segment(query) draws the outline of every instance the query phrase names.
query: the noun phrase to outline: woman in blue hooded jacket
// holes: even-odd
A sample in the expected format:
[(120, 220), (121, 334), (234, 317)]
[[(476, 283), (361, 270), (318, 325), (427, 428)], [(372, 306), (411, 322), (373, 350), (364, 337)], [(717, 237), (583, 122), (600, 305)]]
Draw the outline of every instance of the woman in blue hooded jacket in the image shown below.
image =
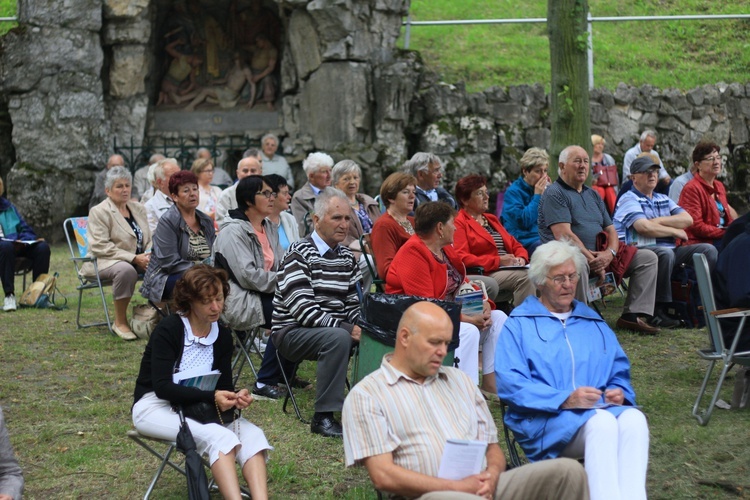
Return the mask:
[(629, 362), (614, 333), (600, 316), (583, 303), (574, 300), (576, 285), (585, 266), (585, 259), (578, 248), (569, 242), (553, 241), (538, 247), (531, 259), (529, 277), (540, 291), (540, 298), (530, 296), (510, 314), (500, 335), (496, 351), (495, 370), (499, 398), (509, 405), (504, 422), (513, 432), (530, 461), (559, 457), (584, 458), (592, 499), (645, 499), (649, 440), (647, 423), (644, 415), (635, 406), (635, 393), (631, 385)]
[(50, 259), (50, 247), (42, 238), (38, 238), (34, 231), (26, 222), (12, 203), (4, 195), (4, 184), (0, 178), (0, 277), (5, 295), (3, 310), (7, 312), (16, 310), (17, 306), (14, 287), (14, 275), (17, 257), (26, 257), (32, 261), (32, 276), (34, 280), (40, 275), (48, 272)]

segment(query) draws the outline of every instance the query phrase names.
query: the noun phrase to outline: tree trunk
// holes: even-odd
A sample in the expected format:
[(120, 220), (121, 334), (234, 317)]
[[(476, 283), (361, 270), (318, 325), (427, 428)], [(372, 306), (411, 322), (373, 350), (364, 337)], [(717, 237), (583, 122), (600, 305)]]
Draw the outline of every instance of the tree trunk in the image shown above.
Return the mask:
[(551, 137), (550, 154), (551, 160), (550, 177), (557, 178), (556, 164), (559, 153), (568, 145), (579, 145), (591, 154), (589, 98), (587, 58), (588, 38), (587, 28), (588, 0), (548, 0), (548, 8), (547, 21), (551, 61)]

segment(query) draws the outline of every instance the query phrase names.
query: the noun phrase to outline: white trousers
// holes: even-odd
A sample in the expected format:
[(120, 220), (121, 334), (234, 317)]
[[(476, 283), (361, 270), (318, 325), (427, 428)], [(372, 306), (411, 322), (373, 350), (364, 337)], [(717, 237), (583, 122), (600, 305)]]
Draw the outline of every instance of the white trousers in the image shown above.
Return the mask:
[(574, 458), (584, 458), (584, 465), (588, 478), (591, 500), (646, 500), (646, 477), (649, 448), (649, 434), (647, 422), (643, 413), (636, 409), (631, 408), (626, 410), (617, 417), (605, 410), (596, 410), (596, 414), (583, 425), (563, 451), (562, 456)]
[[(202, 424), (194, 420), (187, 418), (188, 426), (195, 440), (198, 453), (202, 455), (207, 453), (211, 466), (219, 457), (219, 453), (227, 454), (236, 449), (236, 460), (242, 467), (249, 458), (262, 451), (267, 458), (267, 450), (273, 450), (261, 429), (243, 418), (239, 418), (239, 438), (233, 431), (234, 423), (229, 423), (224, 426), (217, 424)], [(170, 403), (157, 397), (154, 392), (148, 392), (134, 406), (132, 412), (133, 422), (138, 432), (144, 435), (166, 440), (175, 441), (180, 425), (179, 416), (172, 409)]]
[(491, 313), (492, 324), (481, 331), (473, 324), (461, 322), (459, 333), (460, 343), (454, 354), (459, 360), (458, 368), (469, 376), (472, 381), (478, 386), (479, 382), (478, 373), (479, 369), (478, 362), (479, 345), (482, 344), (482, 374), (494, 373), (495, 350), (499, 334), (507, 317), (505, 313), (494, 309)]

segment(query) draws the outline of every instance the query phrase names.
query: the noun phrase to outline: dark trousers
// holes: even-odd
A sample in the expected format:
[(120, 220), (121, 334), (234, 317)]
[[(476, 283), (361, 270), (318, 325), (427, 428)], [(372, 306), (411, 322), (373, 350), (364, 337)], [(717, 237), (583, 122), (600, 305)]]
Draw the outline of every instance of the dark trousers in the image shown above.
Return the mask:
[(25, 257), (32, 260), (32, 275), (34, 280), (40, 275), (49, 272), (50, 252), (50, 248), (48, 244), (43, 241), (30, 245), (22, 245), (17, 247), (14, 243), (5, 241), (0, 241), (0, 277), (3, 287), (6, 296), (14, 293), (15, 266), (17, 257)]
[[(289, 378), (293, 371), (295, 363), (289, 361), (281, 355), (281, 366), (276, 357), (276, 347), (271, 339), (269, 338), (259, 371), (257, 375), (257, 382), (269, 385), (278, 385), (282, 376), (282, 370)], [(263, 327), (267, 329), (271, 328), (273, 294), (266, 294), (260, 293), (264, 317), (266, 321)]]

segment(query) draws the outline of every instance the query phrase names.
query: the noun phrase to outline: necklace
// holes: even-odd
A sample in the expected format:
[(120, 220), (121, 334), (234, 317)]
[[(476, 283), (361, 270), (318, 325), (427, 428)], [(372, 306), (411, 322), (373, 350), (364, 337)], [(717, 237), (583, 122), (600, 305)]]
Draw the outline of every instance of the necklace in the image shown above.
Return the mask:
[(394, 214), (389, 211), (388, 210), (388, 214), (410, 235), (414, 235), (414, 230), (412, 224), (405, 216), (403, 221), (398, 219)]

